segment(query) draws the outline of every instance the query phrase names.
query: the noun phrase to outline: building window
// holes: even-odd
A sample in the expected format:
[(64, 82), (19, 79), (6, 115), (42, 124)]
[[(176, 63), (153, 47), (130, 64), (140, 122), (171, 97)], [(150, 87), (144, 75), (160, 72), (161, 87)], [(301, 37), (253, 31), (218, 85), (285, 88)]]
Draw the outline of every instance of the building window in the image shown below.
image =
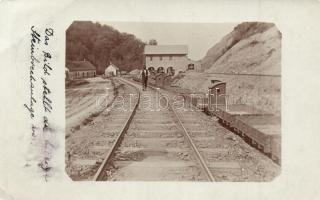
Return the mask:
[(150, 61), (152, 61), (153, 57), (151, 55), (150, 57)]
[(194, 64), (188, 64), (188, 70), (194, 70)]
[(163, 58), (161, 55), (160, 58), (161, 62)]

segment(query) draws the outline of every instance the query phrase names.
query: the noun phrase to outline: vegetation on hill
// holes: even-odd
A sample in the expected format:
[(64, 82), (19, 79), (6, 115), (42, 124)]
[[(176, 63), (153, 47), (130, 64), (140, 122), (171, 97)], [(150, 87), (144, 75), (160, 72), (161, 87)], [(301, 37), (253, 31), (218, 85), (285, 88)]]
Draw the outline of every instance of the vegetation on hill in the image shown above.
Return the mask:
[(118, 66), (121, 70), (130, 71), (134, 69), (141, 68), (143, 63), (143, 55), (144, 43), (133, 35), (126, 33), (122, 33), (109, 26), (98, 23), (94, 23), (90, 21), (74, 21), (66, 31), (66, 60), (72, 61), (89, 60), (97, 69), (97, 73), (100, 74), (104, 73), (104, 69), (108, 66), (110, 62)]

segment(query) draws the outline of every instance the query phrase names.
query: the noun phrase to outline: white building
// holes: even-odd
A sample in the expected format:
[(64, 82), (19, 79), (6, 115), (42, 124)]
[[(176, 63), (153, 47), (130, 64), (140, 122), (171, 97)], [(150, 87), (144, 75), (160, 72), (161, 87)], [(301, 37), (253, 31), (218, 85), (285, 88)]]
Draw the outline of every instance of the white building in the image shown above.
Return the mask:
[(146, 68), (150, 70), (154, 70), (158, 72), (162, 71), (169, 74), (174, 75), (181, 71), (196, 70), (200, 68), (200, 63), (192, 60), (187, 57), (188, 53), (188, 45), (146, 45), (144, 51)]
[(114, 76), (118, 75), (120, 71), (119, 72), (119, 68), (110, 62), (109, 66), (105, 69), (105, 75), (108, 76)]

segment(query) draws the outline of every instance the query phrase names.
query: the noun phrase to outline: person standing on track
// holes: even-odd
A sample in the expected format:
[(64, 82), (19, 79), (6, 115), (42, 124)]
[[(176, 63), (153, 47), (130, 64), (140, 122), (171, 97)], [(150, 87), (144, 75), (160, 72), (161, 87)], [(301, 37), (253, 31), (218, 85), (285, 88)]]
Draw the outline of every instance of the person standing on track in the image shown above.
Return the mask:
[(147, 68), (144, 68), (141, 73), (142, 79), (143, 90), (145, 91), (147, 89), (148, 75), (148, 70), (145, 69)]
[(145, 69), (145, 75), (146, 73), (145, 80), (145, 90), (147, 90), (148, 78), (148, 71), (145, 67), (144, 71)]

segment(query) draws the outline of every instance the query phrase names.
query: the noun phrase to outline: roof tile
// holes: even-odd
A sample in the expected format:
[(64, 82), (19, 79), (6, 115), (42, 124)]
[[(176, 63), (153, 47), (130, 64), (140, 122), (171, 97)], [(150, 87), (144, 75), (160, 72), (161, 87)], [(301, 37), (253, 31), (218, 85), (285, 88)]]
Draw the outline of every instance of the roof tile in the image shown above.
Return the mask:
[(69, 70), (70, 71), (81, 71), (96, 70), (95, 66), (89, 61), (69, 61), (71, 62), (67, 62), (67, 67)]

